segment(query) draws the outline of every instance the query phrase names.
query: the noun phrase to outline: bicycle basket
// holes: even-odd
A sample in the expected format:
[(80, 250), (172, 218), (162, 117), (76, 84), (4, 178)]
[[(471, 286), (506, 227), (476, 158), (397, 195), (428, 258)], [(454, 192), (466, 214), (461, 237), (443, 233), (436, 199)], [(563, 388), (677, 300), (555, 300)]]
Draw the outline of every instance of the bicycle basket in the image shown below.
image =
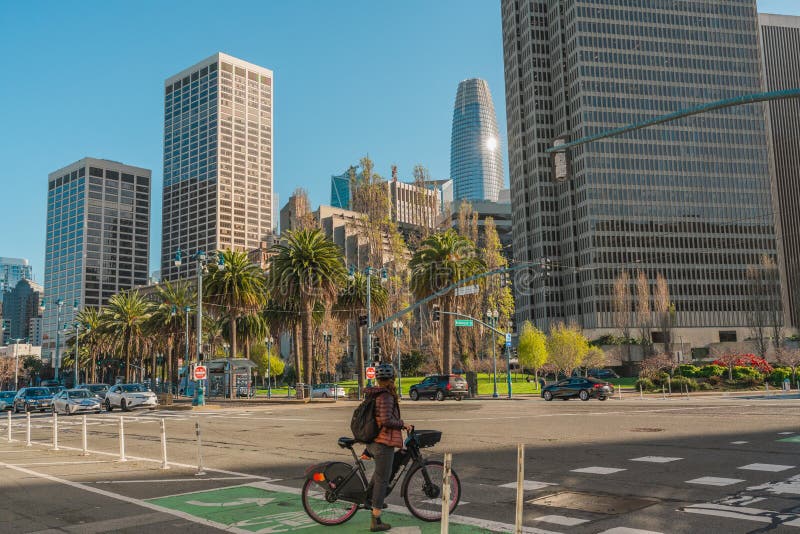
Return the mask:
[(442, 432), (433, 430), (416, 430), (414, 433), (416, 437), (417, 443), (420, 448), (425, 448), (432, 447), (440, 442), (442, 436)]

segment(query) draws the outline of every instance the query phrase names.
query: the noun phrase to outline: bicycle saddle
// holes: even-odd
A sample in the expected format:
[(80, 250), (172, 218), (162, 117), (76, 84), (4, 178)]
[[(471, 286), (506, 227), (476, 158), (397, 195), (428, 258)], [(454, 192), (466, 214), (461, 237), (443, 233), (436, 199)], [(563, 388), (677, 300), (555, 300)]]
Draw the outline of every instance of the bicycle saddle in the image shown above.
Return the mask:
[(351, 448), (356, 442), (355, 438), (349, 437), (340, 437), (338, 440), (338, 445), (342, 448)]

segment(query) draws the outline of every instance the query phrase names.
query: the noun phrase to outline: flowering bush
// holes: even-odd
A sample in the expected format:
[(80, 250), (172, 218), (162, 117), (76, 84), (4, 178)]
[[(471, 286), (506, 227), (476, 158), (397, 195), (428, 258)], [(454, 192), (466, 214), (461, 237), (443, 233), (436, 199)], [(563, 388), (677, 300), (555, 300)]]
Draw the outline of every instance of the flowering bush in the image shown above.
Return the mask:
[(773, 371), (773, 367), (763, 358), (756, 356), (753, 354), (746, 354), (742, 355), (726, 355), (714, 361), (713, 364), (726, 367), (730, 366), (737, 367), (750, 367), (756, 369), (761, 373), (768, 374)]
[(727, 369), (723, 366), (715, 364), (710, 364), (712, 365), (707, 365), (701, 368), (699, 375), (707, 378), (712, 377), (721, 377)]

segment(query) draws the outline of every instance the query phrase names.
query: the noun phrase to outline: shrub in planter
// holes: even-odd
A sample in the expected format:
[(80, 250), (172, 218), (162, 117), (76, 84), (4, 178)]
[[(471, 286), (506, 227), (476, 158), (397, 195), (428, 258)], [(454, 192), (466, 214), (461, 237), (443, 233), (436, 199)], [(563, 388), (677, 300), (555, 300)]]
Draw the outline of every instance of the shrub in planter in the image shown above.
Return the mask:
[(688, 391), (695, 391), (698, 389), (698, 385), (697, 381), (693, 378), (683, 377), (677, 376), (672, 378), (672, 388), (673, 392), (678, 391), (683, 391), (688, 389)]
[(713, 387), (711, 383), (707, 382), (703, 382), (698, 384), (699, 389), (702, 391), (706, 391), (713, 390)]
[(654, 385), (660, 388), (662, 385), (666, 387), (670, 377), (669, 373), (665, 372), (660, 372), (652, 381)]
[(689, 364), (683, 364), (678, 366), (676, 373), (685, 377), (696, 377), (701, 376), (700, 373), (701, 369), (699, 367)]
[(723, 382), (723, 378), (720, 376), (716, 375), (712, 375), (707, 378), (705, 383), (706, 383), (713, 387), (718, 386)]
[(640, 378), (635, 382), (635, 387), (638, 391), (641, 388), (642, 391), (646, 391), (655, 389), (655, 385), (653, 381), (647, 378)]
[(710, 364), (705, 366), (700, 369), (700, 376), (707, 377), (721, 377), (727, 371), (726, 367), (714, 364)]
[(759, 372), (759, 376), (747, 376), (742, 378), (737, 381), (741, 386), (749, 388), (757, 387), (763, 384), (764, 380), (763, 376)]
[(733, 367), (733, 378), (736, 380), (741, 380), (747, 378), (759, 378), (763, 381), (763, 374), (756, 369), (752, 367), (738, 366)]
[(785, 379), (789, 379), (791, 382), (792, 372), (791, 368), (780, 367), (774, 368), (772, 372), (769, 376), (769, 383), (777, 387), (782, 387), (783, 383)]

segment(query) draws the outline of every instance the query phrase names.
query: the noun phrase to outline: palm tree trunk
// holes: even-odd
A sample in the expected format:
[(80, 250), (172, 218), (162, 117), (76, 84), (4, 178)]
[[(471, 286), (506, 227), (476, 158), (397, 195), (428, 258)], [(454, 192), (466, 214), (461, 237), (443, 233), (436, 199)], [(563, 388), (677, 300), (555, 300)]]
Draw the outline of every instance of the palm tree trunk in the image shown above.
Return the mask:
[(364, 387), (364, 353), (363, 334), (361, 326), (358, 325), (358, 319), (356, 319), (356, 344), (357, 346), (356, 355), (357, 353), (356, 362), (359, 392), (362, 391)]
[(310, 385), (313, 380), (313, 374), (312, 361), (313, 357), (312, 352), (312, 309), (307, 309), (303, 315), (301, 327), (302, 332), (303, 350), (303, 380), (306, 385)]
[(126, 363), (125, 368), (125, 377), (126, 383), (130, 382), (131, 373), (130, 360), (130, 340), (126, 343), (125, 354), (126, 359), (125, 360)]
[[(452, 316), (447, 313), (442, 313), (443, 341), (442, 374), (450, 374), (452, 370), (452, 355), (453, 351), (452, 342), (452, 331), (453, 323)], [(443, 298), (443, 312), (451, 312), (452, 300), (448, 297)]]
[(90, 373), (91, 379), (90, 379), (92, 383), (96, 383), (96, 352), (92, 351), (91, 366), (91, 371)]
[(293, 326), (293, 351), (296, 380), (298, 382), (300, 382), (302, 378), (301, 375), (301, 368), (302, 368), (300, 352), (301, 341), (300, 338), (301, 332), (301, 328), (299, 323), (295, 322)]

